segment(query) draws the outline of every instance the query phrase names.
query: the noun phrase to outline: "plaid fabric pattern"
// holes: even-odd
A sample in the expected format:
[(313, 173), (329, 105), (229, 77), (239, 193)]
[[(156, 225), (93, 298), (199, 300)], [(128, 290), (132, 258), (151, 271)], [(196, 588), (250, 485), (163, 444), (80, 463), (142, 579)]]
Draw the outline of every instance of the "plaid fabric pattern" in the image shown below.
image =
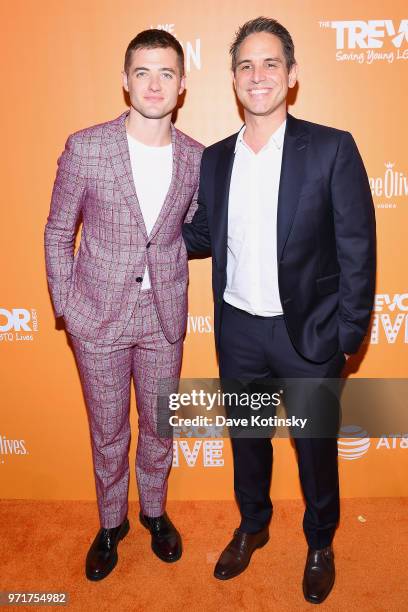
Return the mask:
[[(163, 514), (167, 489), (167, 479), (172, 461), (172, 439), (157, 436), (157, 388), (162, 380), (179, 378), (182, 353), (182, 338), (186, 330), (188, 269), (187, 254), (181, 232), (183, 222), (191, 220), (197, 206), (199, 171), (203, 146), (171, 126), (173, 158), (173, 169), (170, 187), (154, 227), (148, 237), (134, 186), (125, 127), (126, 112), (113, 121), (83, 130), (69, 137), (59, 161), (45, 233), (45, 251), (48, 282), (56, 315), (63, 316), (74, 347), (88, 410), (99, 513), (102, 526), (108, 528), (118, 526), (126, 516), (128, 501), (130, 428), (129, 423), (130, 383), (134, 379), (139, 417), (139, 433), (136, 463), (136, 471), (142, 512), (150, 516)], [(141, 292), (141, 279), (147, 265), (152, 289)], [(82, 230), (79, 251), (74, 255), (75, 235), (82, 220)]]
[(168, 476), (172, 462), (172, 439), (157, 436), (157, 389), (161, 382), (170, 379), (177, 380), (180, 372), (182, 353), (182, 339), (170, 344), (165, 337), (157, 314), (152, 291), (148, 290), (140, 292), (138, 304), (128, 327), (114, 345), (108, 346), (93, 343), (71, 336), (88, 410), (98, 505), (101, 525), (107, 529), (120, 524), (127, 515), (128, 507), (130, 426), (129, 422), (130, 382), (133, 377), (136, 393), (139, 427), (136, 461), (136, 472), (141, 511), (148, 516), (158, 516), (163, 514), (166, 500)]
[[(184, 335), (186, 329), (188, 272), (187, 255), (181, 232), (183, 222), (191, 220), (197, 206), (199, 171), (203, 146), (172, 126), (173, 172), (170, 187), (157, 220), (148, 237), (134, 186), (125, 127), (126, 112), (113, 121), (83, 130), (69, 137), (65, 149), (58, 162), (58, 170), (53, 189), (50, 212), (45, 230), (45, 251), (48, 282), (56, 315), (63, 315), (68, 333), (85, 340), (100, 344), (112, 344), (122, 334), (134, 311), (141, 285), (136, 279), (142, 276), (147, 264), (155, 302), (164, 333), (169, 342), (174, 342)], [(74, 242), (78, 224), (83, 221), (79, 251), (74, 256)]]

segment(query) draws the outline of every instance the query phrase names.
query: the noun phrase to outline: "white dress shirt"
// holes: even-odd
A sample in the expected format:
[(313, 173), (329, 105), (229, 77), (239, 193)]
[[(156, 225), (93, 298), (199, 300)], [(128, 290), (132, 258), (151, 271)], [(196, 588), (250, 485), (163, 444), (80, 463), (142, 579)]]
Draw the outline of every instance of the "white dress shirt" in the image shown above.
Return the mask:
[(274, 316), (283, 312), (279, 294), (278, 279), (277, 244), (277, 215), (278, 197), (281, 169), (283, 144), (286, 125), (286, 119), (270, 138), (267, 144), (256, 154), (244, 141), (245, 125), (240, 131), (237, 138), (229, 194), (228, 217), (227, 283), (223, 298), (227, 303), (255, 315)]
[[(148, 146), (138, 141), (128, 134), (127, 135), (130, 158), (134, 183), (139, 203), (148, 235), (149, 235), (159, 215), (167, 194), (171, 182), (172, 174), (172, 144), (164, 146)], [(147, 267), (146, 267), (143, 278), (141, 289), (147, 289), (151, 287), (150, 280)]]

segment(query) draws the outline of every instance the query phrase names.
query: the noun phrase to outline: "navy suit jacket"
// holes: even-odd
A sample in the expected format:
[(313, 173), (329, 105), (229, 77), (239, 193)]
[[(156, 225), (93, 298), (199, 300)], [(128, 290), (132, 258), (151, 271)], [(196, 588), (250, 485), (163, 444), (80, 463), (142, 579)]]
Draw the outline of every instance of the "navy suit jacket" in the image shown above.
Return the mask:
[[(317, 362), (327, 361), (335, 352), (356, 353), (367, 331), (374, 297), (376, 264), (375, 249), (375, 220), (373, 203), (367, 175), (356, 145), (350, 133), (297, 119), (288, 114), (284, 143), (278, 201), (277, 224), (277, 246), (279, 291), (288, 333), (296, 350), (307, 359)], [(191, 222), (184, 224), (183, 234), (188, 252), (212, 251), (212, 275), (215, 309), (215, 338), (218, 347), (222, 316), (223, 296), (226, 283), (228, 209), (229, 191), (237, 133), (205, 149), (202, 159), (197, 211)]]

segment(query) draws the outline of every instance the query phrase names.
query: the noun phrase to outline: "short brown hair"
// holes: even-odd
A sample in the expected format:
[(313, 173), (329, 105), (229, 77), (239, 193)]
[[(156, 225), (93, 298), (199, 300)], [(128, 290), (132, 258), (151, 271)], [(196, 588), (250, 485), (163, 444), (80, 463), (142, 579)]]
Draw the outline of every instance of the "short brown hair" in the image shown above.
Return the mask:
[(165, 30), (153, 29), (149, 29), (141, 32), (134, 38), (131, 41), (128, 46), (125, 54), (124, 67), (125, 72), (128, 72), (133, 52), (138, 49), (143, 48), (166, 48), (170, 47), (176, 51), (178, 58), (178, 62), (181, 76), (184, 76), (184, 54), (182, 46), (174, 36)]
[(266, 32), (277, 36), (281, 41), (286, 62), (288, 72), (296, 62), (294, 54), (294, 44), (291, 36), (287, 29), (274, 19), (263, 17), (258, 17), (247, 22), (240, 27), (235, 34), (235, 38), (230, 48), (230, 52), (232, 63), (232, 69), (235, 73), (238, 52), (241, 44), (248, 36), (254, 33)]

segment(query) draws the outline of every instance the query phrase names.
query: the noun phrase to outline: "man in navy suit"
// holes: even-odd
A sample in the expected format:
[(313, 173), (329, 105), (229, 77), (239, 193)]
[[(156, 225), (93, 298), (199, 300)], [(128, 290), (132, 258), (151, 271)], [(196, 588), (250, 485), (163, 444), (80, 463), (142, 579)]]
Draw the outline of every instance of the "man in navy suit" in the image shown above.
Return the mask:
[[(355, 142), (350, 133), (296, 119), (287, 113), (287, 93), (296, 84), (297, 74), (293, 41), (288, 31), (275, 20), (260, 17), (244, 24), (238, 31), (231, 48), (233, 78), (236, 94), (244, 110), (245, 124), (238, 133), (207, 148), (202, 158), (198, 208), (190, 224), (184, 224), (183, 234), (189, 252), (211, 250), (213, 265), (213, 286), (215, 305), (215, 332), (221, 379), (262, 381), (269, 377), (325, 380), (339, 377), (349, 355), (357, 352), (367, 331), (373, 302), (375, 281), (375, 221), (372, 199), (366, 172)], [(308, 547), (303, 583), (304, 596), (309, 602), (320, 603), (327, 597), (334, 583), (335, 572), (332, 541), (339, 518), (339, 495), (336, 435), (295, 438), (301, 484), (306, 504), (303, 525)], [(272, 465), (272, 446), (269, 438), (232, 438), (235, 492), (243, 520), (217, 563), (215, 577), (228, 580), (245, 570), (254, 551), (268, 542), (272, 505), (269, 494)], [(296, 393), (293, 408), (303, 414), (308, 412), (308, 394)], [(313, 417), (325, 419), (324, 405), (313, 407)]]

